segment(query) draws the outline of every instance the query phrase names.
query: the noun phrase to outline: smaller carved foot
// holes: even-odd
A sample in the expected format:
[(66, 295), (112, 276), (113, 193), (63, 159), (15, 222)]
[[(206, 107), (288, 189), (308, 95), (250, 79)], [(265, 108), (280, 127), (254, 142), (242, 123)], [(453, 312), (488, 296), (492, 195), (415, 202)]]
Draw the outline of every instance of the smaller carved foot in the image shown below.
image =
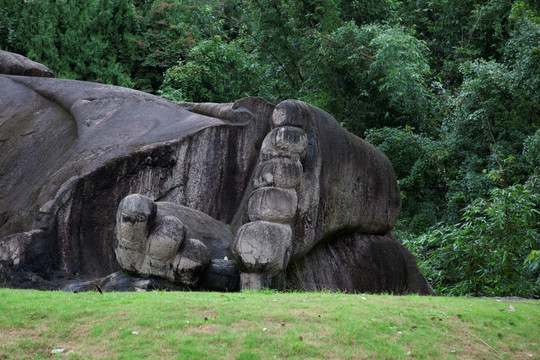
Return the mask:
[(150, 276), (162, 277), (186, 286), (195, 286), (202, 272), (206, 269), (210, 262), (211, 256), (209, 249), (199, 240), (186, 238), (186, 229), (183, 223), (176, 217), (169, 214), (148, 197), (138, 194), (128, 196), (122, 200), (117, 211), (116, 240), (115, 253), (120, 266), (125, 270), (133, 272), (145, 277)]

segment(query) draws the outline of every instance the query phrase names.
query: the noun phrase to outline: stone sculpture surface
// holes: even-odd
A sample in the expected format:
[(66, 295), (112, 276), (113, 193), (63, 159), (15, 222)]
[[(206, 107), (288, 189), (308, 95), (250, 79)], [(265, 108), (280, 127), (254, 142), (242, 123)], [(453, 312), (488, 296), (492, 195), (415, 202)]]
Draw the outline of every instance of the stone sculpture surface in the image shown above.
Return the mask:
[[(0, 168), (5, 169), (0, 175), (0, 275), (10, 287), (85, 289), (97, 282), (105, 289), (127, 289), (160, 287), (223, 290), (269, 287), (312, 290), (319, 289), (426, 294), (432, 292), (409, 252), (390, 234), (399, 214), (401, 199), (392, 166), (381, 151), (343, 129), (328, 113), (300, 101), (288, 100), (275, 106), (258, 97), (244, 98), (232, 104), (173, 103), (146, 93), (108, 85), (43, 77), (37, 72), (21, 72), (32, 76), (0, 75)], [(10, 53), (0, 52), (0, 70), (12, 69)], [(52, 73), (41, 68), (42, 75)]]

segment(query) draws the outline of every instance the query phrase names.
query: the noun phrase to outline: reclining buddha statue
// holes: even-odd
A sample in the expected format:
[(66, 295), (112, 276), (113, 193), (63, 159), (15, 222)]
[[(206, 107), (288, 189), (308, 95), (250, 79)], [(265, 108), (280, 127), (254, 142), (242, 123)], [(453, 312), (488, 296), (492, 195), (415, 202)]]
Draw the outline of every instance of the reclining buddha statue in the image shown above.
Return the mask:
[(300, 101), (290, 99), (275, 105), (255, 96), (224, 104), (173, 102), (139, 91), (103, 84), (53, 78), (50, 70), (19, 55), (0, 51), (0, 169), (0, 279), (9, 286), (66, 289), (75, 282), (105, 283), (112, 273), (140, 281), (157, 279), (181, 288), (219, 290), (258, 289), (262, 288), (311, 290), (330, 289), (352, 292), (433, 293), (419, 270), (413, 257), (391, 233), (400, 213), (401, 199), (392, 165), (381, 151), (345, 129), (327, 112)]

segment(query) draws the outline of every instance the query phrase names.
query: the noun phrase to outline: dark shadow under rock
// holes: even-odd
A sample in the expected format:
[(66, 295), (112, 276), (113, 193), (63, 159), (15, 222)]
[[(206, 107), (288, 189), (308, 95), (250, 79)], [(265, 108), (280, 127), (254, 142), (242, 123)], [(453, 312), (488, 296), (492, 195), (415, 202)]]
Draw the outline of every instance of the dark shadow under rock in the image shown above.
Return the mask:
[[(435, 294), (419, 270), (413, 257), (401, 243), (390, 233), (386, 235), (352, 234), (348, 236), (342, 236), (341, 241), (323, 243), (302, 258), (290, 264), (286, 273), (286, 286), (292, 289), (313, 290), (338, 290), (352, 293), (356, 292), (379, 293), (384, 292), (396, 294), (418, 293), (423, 294)], [(347, 269), (346, 273), (342, 269)]]
[(98, 289), (107, 292), (115, 291), (120, 292), (147, 291), (160, 290), (172, 291), (177, 290), (186, 290), (186, 288), (175, 285), (164, 279), (152, 278), (147, 279), (143, 278), (133, 277), (121, 271), (119, 271), (102, 278), (83, 282), (73, 282), (65, 286), (60, 290), (72, 292), (77, 292), (94, 291)]

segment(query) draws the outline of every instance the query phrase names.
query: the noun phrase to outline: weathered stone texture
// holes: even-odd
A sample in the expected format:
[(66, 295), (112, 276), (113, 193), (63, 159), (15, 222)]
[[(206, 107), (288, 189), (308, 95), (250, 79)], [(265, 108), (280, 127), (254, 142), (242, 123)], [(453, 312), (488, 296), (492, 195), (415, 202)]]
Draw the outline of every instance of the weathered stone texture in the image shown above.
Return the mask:
[(282, 271), (286, 267), (290, 253), (292, 237), (290, 226), (266, 221), (255, 221), (243, 225), (239, 230), (233, 250), (236, 256), (241, 263), (243, 268), (248, 272), (253, 272), (266, 273), (270, 275), (274, 275)]
[(173, 282), (186, 286), (197, 287), (200, 276), (208, 269), (213, 256), (225, 257), (229, 255), (228, 248), (231, 241), (231, 234), (225, 224), (199, 211), (187, 207), (165, 202), (156, 203), (148, 197), (138, 194), (132, 194), (123, 199), (119, 204), (116, 217), (115, 239), (114, 248), (117, 260), (121, 268), (144, 277), (154, 276), (168, 279)]
[(271, 186), (279, 188), (292, 189), (296, 188), (300, 184), (303, 171), (302, 163), (298, 159), (282, 158), (274, 158), (260, 163), (255, 169), (253, 177), (253, 186), (255, 189), (267, 186)]
[(39, 63), (33, 61), (25, 57), (18, 54), (13, 53), (4, 51), (0, 51), (0, 74), (17, 75), (21, 75), (39, 77), (54, 77), (53, 72), (45, 66)]
[[(150, 95), (116, 87), (66, 80), (0, 76), (1, 97), (11, 101), (2, 103), (0, 129), (0, 167), (11, 170), (0, 174), (3, 191), (0, 200), (1, 213), (0, 237), (40, 227), (50, 235), (53, 263), (63, 271), (103, 276), (119, 269), (111, 248), (117, 203), (129, 193), (140, 193), (155, 199), (171, 201), (197, 209), (225, 222), (231, 221), (258, 155), (254, 144), (260, 144), (269, 127), (269, 122), (246, 122), (245, 112), (256, 112), (269, 118), (273, 108), (262, 99), (252, 98), (237, 102), (231, 109), (232, 118), (223, 120), (189, 112), (175, 104)], [(243, 122), (235, 121), (237, 113)]]
[[(363, 140), (347, 132), (328, 113), (300, 101), (288, 100), (279, 104), (273, 112), (273, 123), (278, 126), (264, 140), (260, 158), (260, 165), (256, 168), (251, 186), (246, 192), (251, 194), (247, 202), (247, 211), (240, 209), (233, 223), (233, 229), (237, 229), (253, 217), (252, 203), (259, 200), (259, 190), (252, 191), (263, 184), (273, 182), (274, 172), (278, 178), (284, 172), (274, 166), (267, 172), (263, 171), (267, 163), (282, 161), (291, 144), (302, 144), (303, 149), (292, 147), (291, 156), (294, 160), (298, 160), (302, 163), (291, 177), (295, 180), (299, 176), (299, 185), (295, 187), (297, 198), (296, 214), (289, 222), (293, 230), (292, 258), (300, 258), (306, 254), (321, 241), (325, 241), (335, 233), (344, 231), (383, 235), (391, 231), (397, 220), (401, 203), (399, 192), (393, 169), (387, 158), (378, 150)], [(277, 188), (288, 185), (282, 181), (273, 185)], [(283, 128), (289, 136), (278, 136)], [(276, 205), (276, 212), (285, 205)], [(270, 144), (265, 152), (265, 144)]]
[(305, 256), (289, 264), (286, 274), (287, 287), (291, 289), (314, 290), (337, 290), (349, 292), (384, 292), (397, 294), (412, 293), (428, 294), (432, 291), (417, 267), (414, 259), (406, 249), (396, 239), (392, 234), (383, 235), (349, 234), (341, 237), (341, 241), (332, 241), (320, 244)]

